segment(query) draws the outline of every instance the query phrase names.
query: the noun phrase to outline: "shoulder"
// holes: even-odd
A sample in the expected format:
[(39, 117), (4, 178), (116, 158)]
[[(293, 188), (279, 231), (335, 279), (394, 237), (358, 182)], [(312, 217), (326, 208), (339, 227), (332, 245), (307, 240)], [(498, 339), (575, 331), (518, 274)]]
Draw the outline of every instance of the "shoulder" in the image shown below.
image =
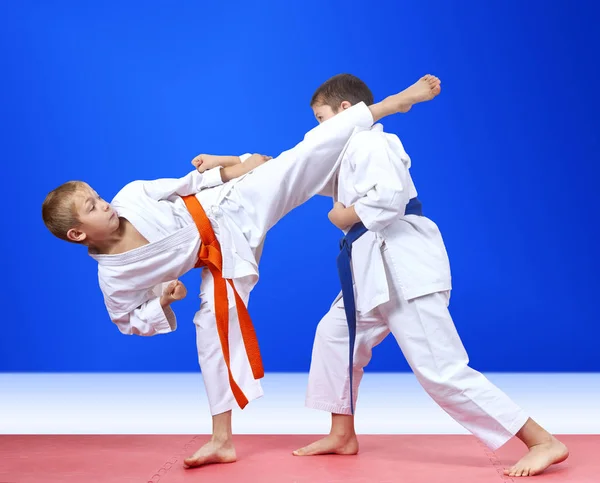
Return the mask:
[(358, 156), (362, 158), (371, 155), (380, 155), (385, 152), (389, 153), (390, 149), (389, 136), (397, 137), (383, 131), (381, 124), (376, 124), (370, 129), (355, 131), (350, 139), (347, 149), (347, 154), (351, 157)]
[(347, 149), (347, 154), (362, 153), (378, 150), (386, 147), (386, 133), (372, 129), (370, 130), (365, 130), (355, 131), (351, 137), (348, 144)]
[(362, 130), (358, 130), (354, 132), (351, 138), (352, 143), (360, 144), (379, 143), (385, 141), (387, 134), (380, 128), (376, 127), (381, 125), (375, 125), (370, 129)]

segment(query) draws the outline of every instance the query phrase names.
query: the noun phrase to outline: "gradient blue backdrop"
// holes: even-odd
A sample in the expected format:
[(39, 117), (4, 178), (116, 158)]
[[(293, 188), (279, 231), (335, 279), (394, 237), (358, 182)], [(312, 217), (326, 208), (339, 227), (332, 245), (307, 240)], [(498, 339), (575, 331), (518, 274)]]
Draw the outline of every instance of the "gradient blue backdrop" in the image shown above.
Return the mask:
[[(413, 175), (427, 214), (440, 225), (450, 254), (454, 286), (451, 308), (474, 367), (489, 371), (600, 371), (598, 305), (600, 263), (598, 255), (598, 52), (598, 7), (591, 2), (505, 1), (374, 1), (353, 3), (309, 0), (293, 4), (252, 2), (2, 2), (0, 9), (0, 43), (3, 70), (0, 78), (2, 175), (4, 200), (2, 211), (2, 326), (0, 332), (0, 371), (197, 371), (193, 317), (199, 273), (185, 275), (189, 298), (176, 306), (180, 328), (172, 335), (147, 338), (122, 336), (107, 317), (97, 284), (95, 263), (82, 249), (51, 238), (41, 222), (40, 207), (46, 192), (68, 179), (85, 179), (109, 200), (129, 180), (181, 176), (189, 170), (189, 160), (198, 153), (236, 154), (249, 151), (275, 155), (295, 144), (315, 123), (308, 105), (313, 90), (332, 74), (349, 71), (363, 78), (380, 99), (431, 71), (443, 79), (443, 94), (433, 103), (416, 107), (410, 114), (385, 121), (386, 128), (400, 136), (413, 160)], [(267, 371), (307, 371), (315, 326), (338, 290), (335, 265), (338, 231), (327, 222), (329, 200), (320, 197), (295, 210), (269, 234), (262, 264), (262, 279), (250, 302)], [(394, 371), (409, 369), (391, 337), (375, 350), (371, 370)]]

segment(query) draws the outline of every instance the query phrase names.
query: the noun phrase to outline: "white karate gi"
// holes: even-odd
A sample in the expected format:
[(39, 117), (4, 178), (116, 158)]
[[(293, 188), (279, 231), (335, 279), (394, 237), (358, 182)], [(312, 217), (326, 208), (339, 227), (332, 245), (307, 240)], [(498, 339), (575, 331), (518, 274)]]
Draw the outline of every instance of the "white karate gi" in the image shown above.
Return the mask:
[[(356, 127), (370, 128), (374, 120), (367, 106), (361, 103), (308, 132), (299, 144), (242, 177), (222, 184), (219, 169), (209, 170), (203, 174), (193, 171), (183, 178), (131, 182), (117, 194), (112, 203), (119, 216), (124, 217), (148, 240), (149, 244), (122, 254), (108, 255), (90, 254), (98, 263), (99, 282), (110, 318), (123, 334), (154, 335), (175, 330), (177, 321), (171, 309), (162, 310), (159, 299), (164, 284), (180, 277), (195, 266), (201, 241), (195, 224), (180, 196), (195, 194), (202, 205), (220, 243), (223, 259), (222, 276), (227, 279), (232, 279), (241, 298), (247, 303), (250, 292), (258, 279), (257, 256), (267, 232), (279, 219), (320, 191), (338, 170), (341, 152)], [(213, 305), (213, 282), (208, 269), (203, 269), (202, 306), (196, 316), (198, 354), (212, 413), (217, 414), (230, 409), (236, 405), (231, 389), (217, 331)], [(250, 401), (262, 395), (261, 384), (253, 378), (240, 333), (235, 308), (230, 313), (230, 346), (232, 375)], [(230, 287), (230, 308), (236, 306)]]
[[(435, 223), (423, 216), (404, 215), (405, 206), (417, 193), (409, 173), (410, 159), (397, 136), (384, 133), (381, 124), (369, 129), (356, 131), (344, 151), (337, 183), (330, 182), (321, 193), (331, 195), (346, 206), (354, 205), (357, 214), (369, 231), (352, 245), (352, 265), (357, 313), (357, 328), (354, 357), (353, 382), (354, 408), (364, 367), (369, 363), (373, 348), (392, 332), (419, 382), (434, 400), (456, 420), (491, 448), (496, 449), (510, 439), (526, 422), (528, 415), (481, 374), (468, 366), (469, 360), (447, 308), (451, 286), (450, 266), (442, 237)], [(315, 336), (306, 403), (308, 407), (339, 414), (351, 414), (348, 365), (349, 335), (341, 292), (319, 324)]]

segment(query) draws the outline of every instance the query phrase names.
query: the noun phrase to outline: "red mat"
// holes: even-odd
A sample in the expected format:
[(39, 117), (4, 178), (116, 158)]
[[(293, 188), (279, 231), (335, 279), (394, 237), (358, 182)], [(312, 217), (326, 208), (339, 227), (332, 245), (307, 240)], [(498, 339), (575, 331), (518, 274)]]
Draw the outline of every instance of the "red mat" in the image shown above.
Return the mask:
[[(238, 461), (234, 464), (210, 466), (188, 470), (182, 468), (182, 459), (191, 454), (207, 440), (206, 436), (173, 435), (139, 436), (32, 436), (0, 435), (0, 483), (158, 483), (201, 482), (314, 483), (386, 482), (427, 483), (494, 483), (525, 480), (502, 476), (502, 468), (520, 457), (524, 451), (519, 441), (512, 441), (495, 454), (487, 450), (472, 436), (435, 435), (360, 435), (361, 452), (356, 456), (293, 457), (291, 451), (313, 441), (317, 437), (304, 435), (240, 435), (235, 438)], [(600, 479), (600, 435), (587, 436), (560, 436), (572, 451), (568, 462), (555, 466), (533, 481), (597, 483)]]

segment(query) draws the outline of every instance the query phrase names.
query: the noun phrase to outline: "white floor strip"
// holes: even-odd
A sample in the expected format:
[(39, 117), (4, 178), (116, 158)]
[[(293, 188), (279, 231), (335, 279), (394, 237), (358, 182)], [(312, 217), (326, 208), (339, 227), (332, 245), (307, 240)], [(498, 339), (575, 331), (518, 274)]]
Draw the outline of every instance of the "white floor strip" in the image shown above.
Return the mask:
[[(211, 421), (201, 376), (193, 373), (177, 374), (8, 374), (0, 374), (0, 434), (194, 434), (211, 433)], [(600, 374), (521, 374), (494, 373), (486, 375), (551, 432), (559, 434), (600, 434)], [(365, 434), (466, 434), (465, 430), (433, 403), (411, 374), (367, 373), (362, 382), (356, 420), (357, 432)], [(263, 384), (266, 396), (249, 405), (244, 411), (234, 411), (234, 432), (238, 434), (317, 434), (327, 432), (330, 418), (327, 413), (306, 409), (304, 405), (307, 374), (270, 373), (266, 375)]]

